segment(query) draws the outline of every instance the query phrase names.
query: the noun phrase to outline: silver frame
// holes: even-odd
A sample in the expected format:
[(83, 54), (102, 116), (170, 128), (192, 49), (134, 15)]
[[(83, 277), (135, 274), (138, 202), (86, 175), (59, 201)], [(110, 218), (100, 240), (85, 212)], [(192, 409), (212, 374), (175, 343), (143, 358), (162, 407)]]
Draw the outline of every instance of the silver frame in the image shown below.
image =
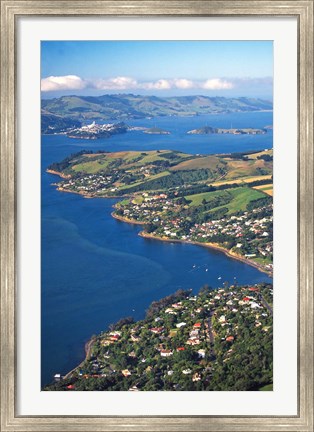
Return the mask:
[[(158, 431), (164, 430), (179, 431), (248, 431), (284, 431), (313, 432), (313, 424), (313, 235), (313, 192), (314, 188), (313, 175), (314, 170), (313, 161), (313, 0), (261, 0), (181, 1), (171, 0), (151, 1), (117, 0), (83, 1), (1, 0), (1, 7), (1, 334), (1, 416), (0, 431), (7, 431)], [(298, 131), (299, 138), (298, 205), (298, 257), (299, 261), (298, 282), (299, 295), (298, 314), (298, 415), (290, 417), (263, 416), (156, 416), (141, 417), (108, 416), (102, 417), (60, 416), (16, 416), (16, 242), (17, 238), (16, 221), (16, 128), (16, 18), (23, 15), (44, 16), (88, 16), (95, 15), (118, 16), (263, 16), (295, 16), (298, 20), (298, 91), (299, 112)]]

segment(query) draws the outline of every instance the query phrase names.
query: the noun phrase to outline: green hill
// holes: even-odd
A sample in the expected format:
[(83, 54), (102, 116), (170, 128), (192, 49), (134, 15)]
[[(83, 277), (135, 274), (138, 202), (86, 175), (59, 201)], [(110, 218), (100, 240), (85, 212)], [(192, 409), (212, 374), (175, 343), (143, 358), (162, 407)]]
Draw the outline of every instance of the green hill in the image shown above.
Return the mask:
[(42, 100), (42, 109), (47, 113), (53, 114), (85, 122), (92, 120), (98, 122), (110, 120), (122, 120), (162, 116), (189, 116), (216, 113), (237, 112), (268, 110), (272, 110), (272, 103), (264, 100), (251, 98), (234, 98), (195, 96), (170, 97), (164, 98), (153, 96), (144, 96), (129, 94), (117, 94), (115, 95), (89, 96), (67, 96), (46, 100)]

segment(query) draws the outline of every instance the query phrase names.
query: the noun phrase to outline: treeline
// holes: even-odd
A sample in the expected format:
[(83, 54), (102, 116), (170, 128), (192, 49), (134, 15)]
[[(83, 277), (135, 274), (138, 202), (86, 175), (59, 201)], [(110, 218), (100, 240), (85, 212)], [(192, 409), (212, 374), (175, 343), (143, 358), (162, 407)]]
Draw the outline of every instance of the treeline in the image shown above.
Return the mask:
[(169, 306), (174, 303), (182, 300), (189, 296), (191, 294), (191, 290), (186, 290), (180, 289), (175, 292), (175, 293), (165, 297), (160, 300), (157, 301), (153, 301), (149, 307), (146, 312), (146, 319), (149, 319), (153, 317), (166, 307)]
[(170, 190), (168, 193), (169, 198), (183, 197), (189, 195), (193, 195), (203, 193), (229, 189), (238, 188), (239, 186), (244, 187), (242, 186), (252, 187), (260, 185), (264, 185), (268, 184), (272, 182), (272, 178), (270, 179), (265, 179), (257, 180), (245, 183), (240, 185), (239, 183), (224, 184), (217, 186), (202, 184), (192, 185), (180, 190)]
[(55, 162), (48, 166), (48, 169), (56, 171), (61, 172), (67, 169), (72, 164), (72, 160), (75, 158), (76, 158), (85, 154), (89, 154), (93, 153), (92, 151), (88, 150), (80, 150), (82, 151), (71, 154), (60, 162)]
[(247, 210), (250, 211), (257, 208), (265, 207), (273, 202), (273, 200), (271, 196), (269, 196), (267, 197), (258, 199), (250, 201), (247, 205)]
[(209, 170), (205, 169), (199, 169), (201, 170), (185, 171), (178, 171), (172, 174), (145, 182), (145, 183), (128, 188), (126, 192), (131, 193), (147, 190), (162, 190), (182, 186), (189, 183), (194, 183), (207, 180), (209, 176)]

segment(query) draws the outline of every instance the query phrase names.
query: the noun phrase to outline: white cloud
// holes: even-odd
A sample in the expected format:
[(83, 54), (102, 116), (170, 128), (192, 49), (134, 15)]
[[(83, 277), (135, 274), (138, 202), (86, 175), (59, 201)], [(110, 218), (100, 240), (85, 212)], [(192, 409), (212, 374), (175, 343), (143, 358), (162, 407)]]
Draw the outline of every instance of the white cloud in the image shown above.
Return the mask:
[(136, 80), (132, 78), (120, 76), (121, 77), (117, 77), (108, 79), (102, 79), (98, 80), (95, 82), (90, 82), (90, 83), (89, 87), (94, 88), (101, 90), (120, 90), (133, 89), (138, 88), (138, 84)]
[(153, 82), (146, 82), (139, 84), (139, 88), (145, 89), (148, 90), (152, 89), (157, 90), (164, 90), (171, 89), (172, 87), (171, 83), (169, 80), (161, 79), (160, 80)]
[(174, 85), (176, 88), (183, 89), (188, 89), (195, 88), (197, 84), (192, 81), (187, 79), (182, 78), (180, 79), (175, 79), (174, 81)]
[(68, 75), (64, 76), (50, 76), (41, 80), (41, 90), (44, 92), (66, 90), (80, 90), (84, 89), (109, 90), (113, 90), (124, 91), (140, 89), (145, 90), (163, 90), (178, 89), (182, 90), (195, 89), (200, 89), (210, 91), (227, 90), (235, 88), (245, 88), (272, 85), (272, 78), (268, 77), (252, 78), (253, 77), (231, 78), (211, 78), (203, 81), (197, 80), (192, 80), (185, 78), (161, 79), (154, 81), (139, 81), (134, 78), (125, 76), (121, 76), (91, 80), (84, 79), (76, 75)]
[(213, 78), (215, 79), (209, 79), (202, 83), (200, 87), (207, 90), (221, 90), (232, 89), (234, 86), (232, 82), (218, 78)]
[(63, 90), (80, 90), (86, 88), (87, 83), (79, 77), (75, 75), (68, 75), (66, 76), (50, 76), (41, 80), (41, 90), (44, 92)]

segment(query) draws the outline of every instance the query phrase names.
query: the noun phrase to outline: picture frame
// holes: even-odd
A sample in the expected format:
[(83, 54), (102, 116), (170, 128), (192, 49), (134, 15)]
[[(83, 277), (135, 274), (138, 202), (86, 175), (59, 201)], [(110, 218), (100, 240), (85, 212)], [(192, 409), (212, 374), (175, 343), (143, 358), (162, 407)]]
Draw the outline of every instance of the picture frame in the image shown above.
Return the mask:
[[(313, 161), (313, 1), (307, 1), (228, 1), (145, 1), (51, 1), (21, 0), (21, 1), (1, 1), (1, 427), (1, 431), (108, 431), (129, 431), (133, 430), (152, 431), (166, 430), (181, 431), (191, 430), (208, 431), (289, 431), (309, 432), (313, 430), (313, 228), (313, 174), (314, 170)], [(16, 374), (18, 360), (16, 347), (17, 331), (17, 304), (18, 300), (17, 277), (18, 266), (17, 257), (17, 237), (18, 231), (17, 208), (17, 169), (18, 165), (16, 120), (18, 115), (16, 94), (17, 78), (17, 54), (16, 50), (17, 36), (17, 17), (22, 16), (62, 16), (73, 17), (94, 15), (115, 16), (170, 16), (174, 17), (267, 16), (295, 16), (298, 21), (298, 115), (298, 291), (298, 415), (294, 416), (72, 416), (18, 416), (17, 411), (17, 397)]]

